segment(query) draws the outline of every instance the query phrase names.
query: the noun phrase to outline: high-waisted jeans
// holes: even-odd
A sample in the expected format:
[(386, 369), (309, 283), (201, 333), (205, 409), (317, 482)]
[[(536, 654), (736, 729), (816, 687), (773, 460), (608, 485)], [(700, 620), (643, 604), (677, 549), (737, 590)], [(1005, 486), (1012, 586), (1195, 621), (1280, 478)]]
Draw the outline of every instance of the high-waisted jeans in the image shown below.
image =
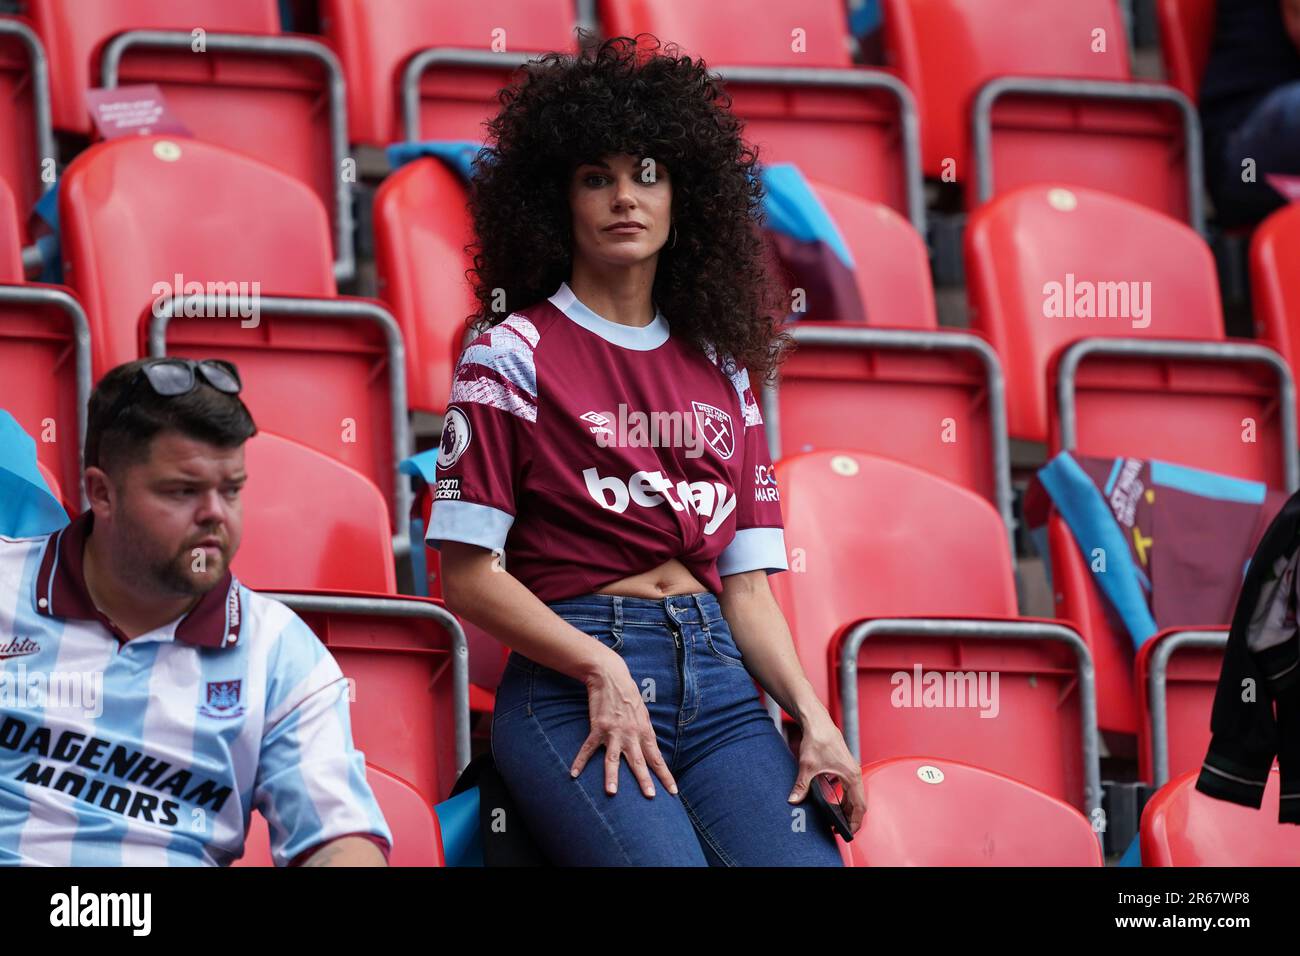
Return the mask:
[(795, 782), (798, 763), (764, 707), (714, 595), (706, 592), (658, 599), (595, 594), (548, 604), (558, 615), (622, 656), (645, 701), (660, 751), (680, 790), (675, 796), (649, 768), (656, 795), (646, 798), (624, 758), (620, 758), (617, 792), (612, 797), (605, 792), (605, 749), (594, 752), (576, 780), (569, 771), (591, 728), (585, 684), (512, 652), (496, 695), (491, 744), (495, 763), (529, 830), (552, 862), (561, 865), (614, 865), (843, 866), (832, 832), (809, 797), (795, 805), (786, 800)]

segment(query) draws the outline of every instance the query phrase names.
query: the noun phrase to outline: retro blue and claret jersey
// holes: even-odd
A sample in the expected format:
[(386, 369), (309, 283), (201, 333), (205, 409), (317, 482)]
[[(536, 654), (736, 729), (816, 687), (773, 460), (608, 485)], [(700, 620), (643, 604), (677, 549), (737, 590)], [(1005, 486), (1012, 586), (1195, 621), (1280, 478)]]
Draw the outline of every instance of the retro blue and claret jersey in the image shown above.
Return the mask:
[(0, 537), (0, 864), (95, 865), (225, 865), (241, 855), (250, 812), (256, 807), (267, 820), (276, 865), (291, 864), (332, 839), (351, 834), (368, 837), (387, 853), (392, 837), (365, 778), (363, 755), (352, 746), (346, 681), (333, 658), (304, 622), (285, 605), (252, 592), (229, 575), (179, 620), (128, 641), (94, 605), (85, 587), (81, 556), (94, 516), (88, 511), (55, 535), (17, 539)]

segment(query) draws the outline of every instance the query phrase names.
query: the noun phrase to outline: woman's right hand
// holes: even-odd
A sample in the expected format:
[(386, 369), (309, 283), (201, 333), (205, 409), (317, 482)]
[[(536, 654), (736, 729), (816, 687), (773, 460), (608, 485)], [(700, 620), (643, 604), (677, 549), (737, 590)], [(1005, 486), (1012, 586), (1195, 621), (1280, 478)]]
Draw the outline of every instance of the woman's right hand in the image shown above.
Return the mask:
[(653, 770), (672, 793), (677, 794), (678, 788), (659, 750), (655, 733), (643, 698), (623, 659), (616, 652), (607, 649), (609, 658), (586, 682), (589, 700), (590, 732), (579, 751), (571, 768), (571, 777), (578, 777), (593, 753), (603, 745), (605, 749), (605, 790), (611, 796), (617, 792), (620, 757), (625, 757), (646, 798), (653, 797), (656, 791), (649, 770)]

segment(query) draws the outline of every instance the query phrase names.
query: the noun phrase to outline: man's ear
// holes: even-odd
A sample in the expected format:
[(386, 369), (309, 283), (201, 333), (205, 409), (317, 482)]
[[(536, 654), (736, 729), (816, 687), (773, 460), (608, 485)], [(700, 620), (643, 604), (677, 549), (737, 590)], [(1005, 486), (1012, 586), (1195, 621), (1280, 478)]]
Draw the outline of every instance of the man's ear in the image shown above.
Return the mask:
[(95, 514), (97, 518), (104, 518), (111, 512), (114, 495), (112, 485), (112, 481), (105, 471), (96, 466), (90, 466), (84, 469), (83, 478), (86, 492), (90, 507)]

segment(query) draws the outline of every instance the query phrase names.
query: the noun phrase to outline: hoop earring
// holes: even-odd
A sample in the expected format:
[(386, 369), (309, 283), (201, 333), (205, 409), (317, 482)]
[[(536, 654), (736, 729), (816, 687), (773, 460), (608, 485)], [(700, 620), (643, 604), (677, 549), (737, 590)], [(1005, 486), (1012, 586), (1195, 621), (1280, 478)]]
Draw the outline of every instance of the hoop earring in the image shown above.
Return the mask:
[(672, 229), (673, 231), (672, 240), (668, 247), (671, 249), (676, 247), (678, 235), (677, 234), (677, 228), (675, 224), (673, 224)]

